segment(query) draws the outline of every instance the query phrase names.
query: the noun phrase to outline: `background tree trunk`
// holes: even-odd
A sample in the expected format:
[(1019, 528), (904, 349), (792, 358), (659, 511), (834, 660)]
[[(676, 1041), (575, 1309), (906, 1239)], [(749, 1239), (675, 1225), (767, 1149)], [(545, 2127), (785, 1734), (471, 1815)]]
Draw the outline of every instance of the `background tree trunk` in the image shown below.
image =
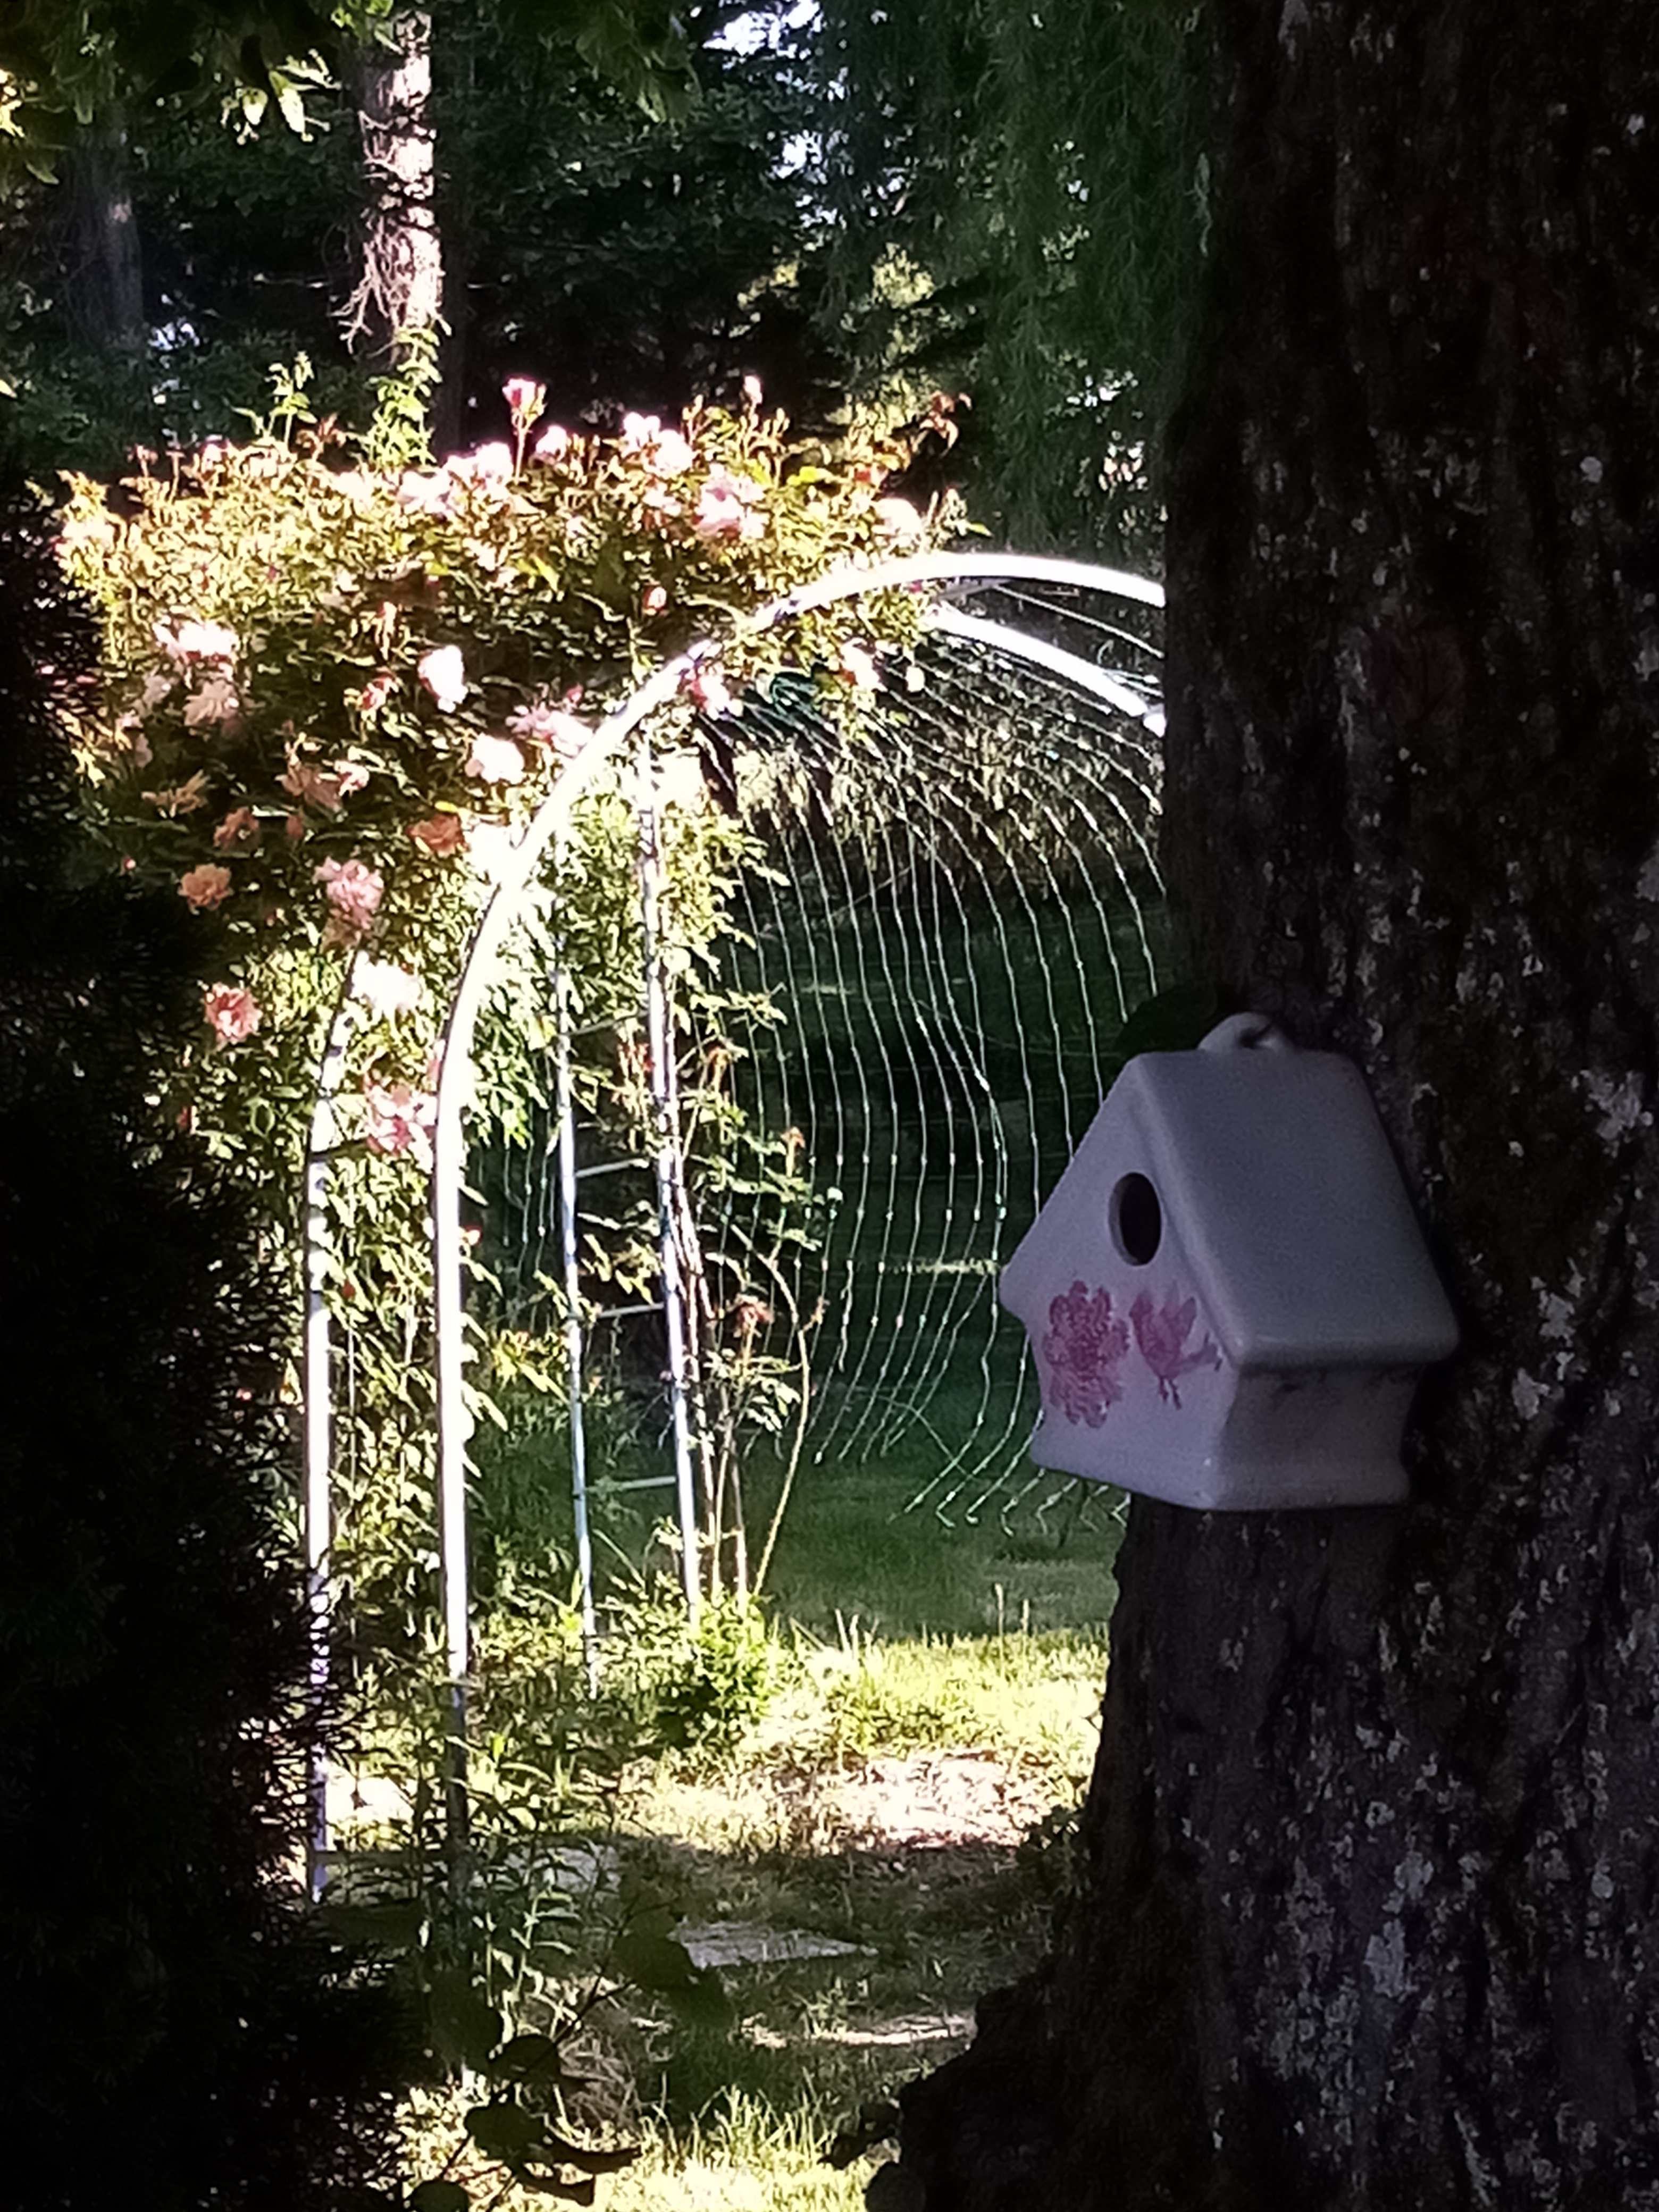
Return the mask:
[(69, 258), (67, 296), (72, 325), (85, 341), (100, 349), (138, 361), (149, 351), (149, 326), (144, 306), (142, 244), (133, 202), (131, 153), (124, 116), (118, 110), (105, 112), (79, 132), (65, 161), (64, 176), (65, 234)]
[(410, 338), (435, 331), (443, 301), (443, 261), (434, 200), (434, 135), (432, 118), (431, 20), (425, 9), (413, 9), (397, 13), (387, 27), (385, 44), (366, 43), (358, 59), (356, 77), (364, 172), (359, 279), (343, 317), (349, 340), (366, 340), (373, 352), (398, 362), (408, 356)]
[(929, 2207), (1375, 2212), (1645, 2212), (1659, 2204), (1659, 20), (1638, 0), (1214, 2), (1221, 77), (1206, 311), (1171, 446), (1168, 865), (1197, 972), (1365, 1066), (1463, 1316), (1465, 1349), (1420, 1401), (1410, 1507), (1330, 1514), (1206, 1517), (1138, 1500), (1130, 1515), (1101, 1753), (1084, 1818), (1080, 1885), (1040, 1974), (986, 2005), (973, 2051), (907, 2094), (903, 2162), (872, 2198)]

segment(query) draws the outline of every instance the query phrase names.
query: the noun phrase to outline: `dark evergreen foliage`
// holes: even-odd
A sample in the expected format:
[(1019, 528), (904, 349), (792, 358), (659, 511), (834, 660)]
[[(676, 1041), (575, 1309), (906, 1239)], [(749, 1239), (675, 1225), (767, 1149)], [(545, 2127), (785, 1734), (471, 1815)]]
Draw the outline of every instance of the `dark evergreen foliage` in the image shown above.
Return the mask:
[(1052, 0), (1040, 9), (991, 0), (922, 0), (874, 9), (856, 0), (823, 0), (813, 45), (823, 204), (834, 220), (834, 301), (858, 335), (862, 374), (902, 374), (972, 398), (951, 476), (968, 486), (976, 512), (1012, 544), (1099, 547), (1155, 562), (1162, 522), (1155, 447), (1194, 293), (1207, 220), (1207, 180), (1198, 120), (1207, 96), (1208, 38), (1205, 12), (1124, 0)]
[(391, 2042), (385, 1998), (313, 1931), (287, 1878), (300, 1839), (306, 1645), (302, 1591), (279, 1525), (295, 1456), (272, 1362), (285, 1337), (282, 1286), (261, 1264), (245, 1212), (180, 1139), (157, 1143), (146, 1094), (149, 1045), (190, 1016), (185, 914), (107, 880), (76, 882), (64, 743), (53, 711), (91, 666), (91, 626), (64, 598), (39, 510), (16, 495), (0, 503), (0, 1358), (5, 1366), (0, 1474), (0, 1965), (6, 2026), (0, 2090), (8, 2122), (0, 2197), (11, 2208), (179, 2212), (204, 2204), (285, 2212), (385, 2203)]

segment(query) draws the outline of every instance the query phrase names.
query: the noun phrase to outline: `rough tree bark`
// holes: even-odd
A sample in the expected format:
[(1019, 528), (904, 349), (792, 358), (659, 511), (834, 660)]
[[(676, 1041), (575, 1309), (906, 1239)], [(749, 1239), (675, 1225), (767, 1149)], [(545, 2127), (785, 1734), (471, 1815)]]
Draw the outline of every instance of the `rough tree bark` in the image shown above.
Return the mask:
[(397, 363), (407, 357), (411, 337), (435, 332), (443, 301), (443, 258), (434, 201), (434, 135), (432, 118), (431, 19), (418, 7), (395, 13), (379, 43), (367, 43), (360, 52), (356, 71), (359, 125), (363, 151), (363, 197), (359, 228), (359, 277), (343, 318), (348, 341), (366, 340), (372, 351)]
[(1168, 867), (1199, 970), (1367, 1069), (1463, 1316), (1465, 1349), (1419, 1401), (1409, 1507), (1333, 1514), (1206, 1517), (1137, 1501), (1126, 1543), (1101, 1753), (1084, 1817), (1081, 1885), (1037, 1976), (986, 2004), (973, 2050), (906, 2094), (902, 2159), (872, 2197), (934, 2212), (1651, 2212), (1659, 2203), (1659, 13), (1642, 0), (1212, 0), (1222, 79), (1206, 308), (1171, 447)]

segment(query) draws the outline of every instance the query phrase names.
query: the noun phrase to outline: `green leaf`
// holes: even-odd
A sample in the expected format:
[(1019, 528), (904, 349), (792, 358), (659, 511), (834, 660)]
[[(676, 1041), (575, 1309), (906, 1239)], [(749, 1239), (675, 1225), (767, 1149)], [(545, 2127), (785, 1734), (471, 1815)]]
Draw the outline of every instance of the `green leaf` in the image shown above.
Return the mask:
[(605, 2175), (622, 2171), (637, 2160), (640, 2152), (638, 2147), (604, 2149), (579, 2146), (550, 2130), (544, 2136), (544, 2156), (574, 2166), (590, 2175)]
[(696, 1984), (700, 1972), (684, 1946), (675, 1939), (637, 1925), (623, 1931), (613, 1946), (612, 1962), (616, 1972), (647, 1992), (662, 1993), (689, 1989)]
[(464, 2121), (469, 2136), (487, 2155), (516, 2163), (535, 2154), (541, 2140), (541, 2125), (536, 2115), (510, 2100), (498, 2100), (469, 2110)]
[(550, 2079), (558, 2077), (562, 2069), (559, 2048), (550, 2038), (542, 2033), (527, 2033), (514, 2037), (501, 2049), (492, 2062), (492, 2070), (497, 2075), (514, 2080)]
[(468, 2191), (458, 2182), (442, 2179), (433, 2179), (422, 2183), (410, 2191), (408, 2200), (408, 2212), (469, 2212), (471, 2200)]

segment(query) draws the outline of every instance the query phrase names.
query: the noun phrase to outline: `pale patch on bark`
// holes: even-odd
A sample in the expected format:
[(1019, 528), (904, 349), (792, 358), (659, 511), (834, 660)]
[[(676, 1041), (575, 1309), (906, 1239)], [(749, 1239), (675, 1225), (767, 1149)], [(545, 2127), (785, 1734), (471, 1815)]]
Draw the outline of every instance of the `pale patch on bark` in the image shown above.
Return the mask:
[(389, 46), (368, 47), (361, 60), (359, 124), (363, 149), (365, 185), (360, 277), (343, 318), (349, 342), (366, 337), (380, 349), (392, 349), (410, 333), (432, 330), (441, 314), (443, 282), (442, 252), (434, 206), (434, 132), (431, 117), (430, 20), (419, 11), (395, 17)]

